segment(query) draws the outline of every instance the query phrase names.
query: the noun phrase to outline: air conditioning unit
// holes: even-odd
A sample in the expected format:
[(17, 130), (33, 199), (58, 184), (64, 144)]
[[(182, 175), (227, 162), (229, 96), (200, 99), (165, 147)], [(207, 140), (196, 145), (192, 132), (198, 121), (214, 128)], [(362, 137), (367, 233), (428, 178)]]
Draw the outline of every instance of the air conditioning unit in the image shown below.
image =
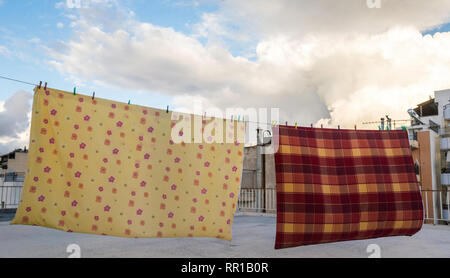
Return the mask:
[(442, 174), (441, 175), (441, 185), (446, 186), (450, 186), (450, 174), (448, 173), (444, 173)]
[(440, 141), (440, 150), (446, 151), (444, 150), (450, 150), (450, 137), (446, 138), (441, 138)]
[(450, 105), (446, 105), (445, 107), (444, 105), (444, 109), (443, 111), (445, 120), (450, 120)]

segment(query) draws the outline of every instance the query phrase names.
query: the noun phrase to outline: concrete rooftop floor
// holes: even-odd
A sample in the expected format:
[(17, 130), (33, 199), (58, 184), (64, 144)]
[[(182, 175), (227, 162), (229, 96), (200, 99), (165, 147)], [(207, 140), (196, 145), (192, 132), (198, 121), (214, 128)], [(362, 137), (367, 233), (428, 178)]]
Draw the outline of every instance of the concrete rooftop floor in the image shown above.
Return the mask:
[(41, 227), (21, 226), (10, 226), (8, 222), (0, 222), (0, 258), (64, 258), (68, 256), (66, 249), (69, 244), (78, 244), (81, 248), (81, 257), (155, 258), (159, 257), (168, 258), (173, 257), (180, 258), (220, 258), (224, 257), (229, 258), (299, 257), (318, 258), (366, 258), (370, 255), (366, 251), (368, 244), (378, 244), (381, 249), (381, 257), (411, 257), (434, 258), (440, 257), (450, 258), (450, 226), (441, 226), (425, 225), (419, 233), (412, 237), (396, 237), (354, 241), (308, 246), (279, 250), (274, 250), (275, 230), (276, 218), (259, 216), (236, 216), (233, 228), (233, 243), (216, 239), (133, 239), (97, 236), (62, 232)]

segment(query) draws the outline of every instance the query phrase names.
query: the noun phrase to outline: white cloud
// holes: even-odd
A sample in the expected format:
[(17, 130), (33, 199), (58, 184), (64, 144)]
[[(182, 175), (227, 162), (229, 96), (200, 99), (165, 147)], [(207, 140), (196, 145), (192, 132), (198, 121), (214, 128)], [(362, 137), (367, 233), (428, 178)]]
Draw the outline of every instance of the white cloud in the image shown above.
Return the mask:
[(57, 28), (61, 29), (64, 28), (64, 24), (60, 22), (57, 23)]
[(0, 154), (6, 153), (16, 148), (22, 147), (28, 144), (30, 117), (31, 109), (30, 100), (33, 96), (29, 93), (21, 90), (12, 95), (11, 97), (2, 102), (2, 108), (0, 111)]
[[(421, 31), (446, 22), (450, 9), (450, 1), (384, 1), (381, 9), (368, 9), (364, 1), (351, 0), (344, 2), (319, 0), (311, 1), (224, 1), (221, 10), (214, 14), (205, 14), (202, 21), (194, 27), (194, 37), (165, 28), (137, 21), (130, 12), (117, 7), (112, 11), (126, 20), (110, 23), (97, 15), (110, 11), (103, 8), (81, 11), (73, 24), (77, 29), (73, 39), (63, 43), (63, 47), (51, 50), (52, 65), (65, 74), (81, 80), (92, 80), (115, 87), (161, 93), (174, 96), (176, 104), (183, 109), (195, 99), (204, 100), (208, 105), (222, 108), (233, 107), (280, 107), (282, 120), (297, 121), (305, 126), (318, 121), (347, 127), (388, 114), (395, 119), (407, 117), (406, 109), (426, 99), (434, 90), (449, 88), (450, 60), (450, 33), (439, 33), (433, 36), (422, 36)], [(237, 41), (247, 36), (252, 37), (259, 36), (254, 60), (233, 56), (227, 48), (213, 40), (204, 46), (197, 40), (197, 36), (231, 38)], [(232, 29), (227, 23), (231, 21), (235, 24)]]

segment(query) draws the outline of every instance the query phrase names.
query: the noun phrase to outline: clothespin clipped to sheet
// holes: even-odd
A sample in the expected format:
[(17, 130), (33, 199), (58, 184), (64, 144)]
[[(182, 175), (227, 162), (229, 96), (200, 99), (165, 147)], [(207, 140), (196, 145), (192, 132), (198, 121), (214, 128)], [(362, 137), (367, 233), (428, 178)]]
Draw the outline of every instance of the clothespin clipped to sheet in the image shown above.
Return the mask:
[(41, 89), (42, 81), (40, 81), (38, 88)]
[(76, 88), (75, 86), (73, 91), (74, 97), (76, 94)]
[(339, 124), (338, 128), (339, 132), (341, 128)]
[(321, 128), (323, 129), (323, 124), (321, 124)]
[(129, 100), (128, 103), (129, 106), (131, 104), (131, 100)]
[(166, 113), (169, 113), (169, 104), (167, 107)]
[(277, 125), (277, 121), (272, 121), (272, 125), (273, 127)]
[(287, 122), (286, 120), (285, 125), (288, 126), (288, 121)]
[(356, 131), (357, 129), (357, 125), (356, 124), (354, 128), (355, 128)]
[(298, 126), (296, 121), (295, 123), (295, 127), (297, 130), (297, 126)]
[(47, 89), (47, 82), (45, 82), (44, 91), (48, 90)]
[(311, 124), (311, 128), (313, 128), (313, 124)]
[(95, 92), (93, 92), (92, 100), (96, 99), (95, 98)]

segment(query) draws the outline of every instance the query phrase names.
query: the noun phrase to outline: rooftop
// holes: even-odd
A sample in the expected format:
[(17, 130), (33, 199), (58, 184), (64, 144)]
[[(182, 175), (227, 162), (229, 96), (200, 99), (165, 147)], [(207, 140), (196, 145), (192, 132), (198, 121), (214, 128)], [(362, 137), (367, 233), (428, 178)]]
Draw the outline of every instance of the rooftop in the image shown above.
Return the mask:
[(159, 257), (168, 258), (172, 257), (191, 258), (216, 257), (238, 258), (285, 257), (343, 257), (366, 258), (370, 255), (366, 251), (369, 244), (377, 244), (381, 247), (381, 257), (423, 257), (430, 258), (443, 257), (450, 258), (450, 226), (441, 226), (425, 225), (421, 231), (412, 237), (395, 237), (343, 242), (308, 246), (279, 250), (274, 250), (276, 218), (272, 217), (252, 216), (237, 216), (233, 228), (233, 242), (207, 238), (203, 239), (132, 239), (68, 233), (39, 227), (25, 226), (11, 226), (6, 222), (0, 222), (0, 257), (63, 258), (67, 257), (66, 249), (69, 244), (78, 244), (81, 248), (81, 257), (118, 257), (122, 258), (137, 257)]

